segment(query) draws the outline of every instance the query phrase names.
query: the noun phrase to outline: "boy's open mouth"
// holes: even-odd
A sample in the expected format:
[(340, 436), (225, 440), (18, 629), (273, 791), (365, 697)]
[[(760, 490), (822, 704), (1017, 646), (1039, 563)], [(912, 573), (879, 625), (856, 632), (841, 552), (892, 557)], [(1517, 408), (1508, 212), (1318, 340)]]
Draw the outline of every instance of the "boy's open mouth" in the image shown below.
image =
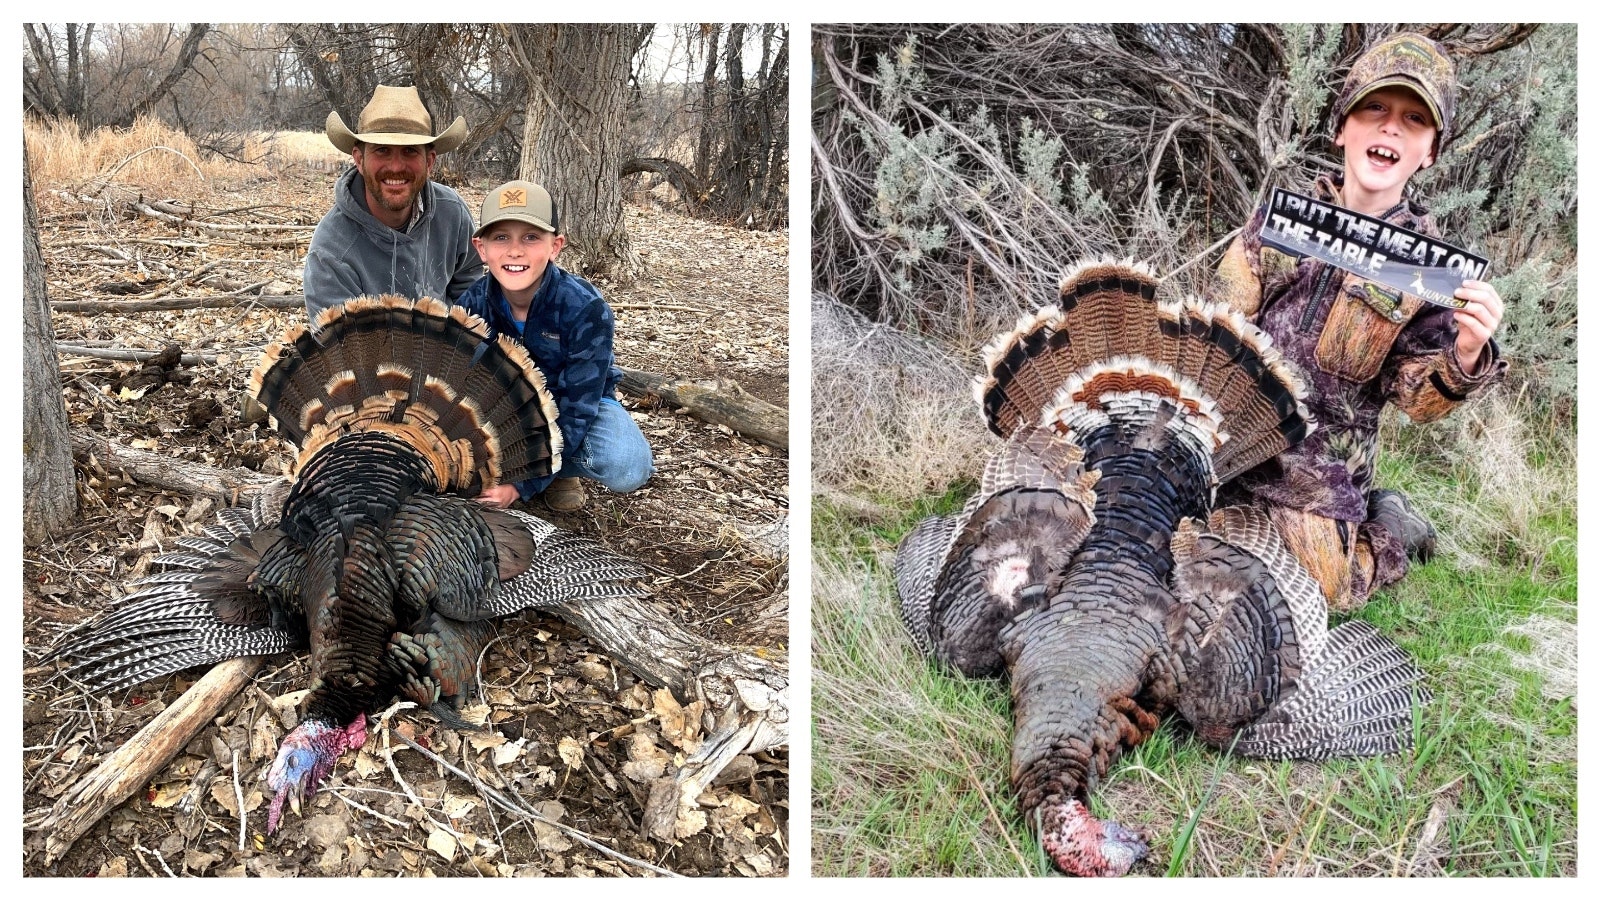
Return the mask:
[(514, 265), (508, 264), (502, 266), (502, 269), (508, 273), (515, 274), (527, 271), (530, 267), (526, 265)]
[(1373, 146), (1367, 152), (1368, 158), (1380, 166), (1390, 166), (1396, 164), (1401, 160), (1397, 152), (1389, 148), (1381, 146)]

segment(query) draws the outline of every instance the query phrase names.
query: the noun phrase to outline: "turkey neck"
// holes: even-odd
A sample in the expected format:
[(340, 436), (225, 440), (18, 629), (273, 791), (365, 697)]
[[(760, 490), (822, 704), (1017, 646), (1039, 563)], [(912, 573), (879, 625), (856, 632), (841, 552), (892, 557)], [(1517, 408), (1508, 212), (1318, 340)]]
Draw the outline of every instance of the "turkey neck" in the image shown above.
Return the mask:
[(1141, 427), (1114, 422), (1091, 433), (1084, 443), (1086, 465), (1099, 469), (1095, 523), (1074, 556), (1062, 585), (1043, 609), (1021, 616), (1002, 630), (999, 640), (1010, 673), (1014, 724), (1012, 778), (1028, 820), (1044, 805), (1083, 799), (1125, 748), (1136, 745), (1151, 733), (1176, 692), (1166, 622), (1174, 604), (1167, 582), (1172, 565), (1169, 541), (1180, 517), (1204, 515), (1209, 504), (1210, 478), (1209, 457), (1188, 438), (1153, 423)]
[(432, 472), (411, 446), (383, 433), (367, 432), (343, 436), (305, 464), (284, 508), (284, 530), (307, 553), (302, 592), (311, 649), (311, 689), (305, 715), (342, 728), (389, 697), (380, 695), (383, 655), (396, 626), (395, 597), (399, 581), (397, 564), (385, 533), (396, 511), (412, 494), (434, 489)]

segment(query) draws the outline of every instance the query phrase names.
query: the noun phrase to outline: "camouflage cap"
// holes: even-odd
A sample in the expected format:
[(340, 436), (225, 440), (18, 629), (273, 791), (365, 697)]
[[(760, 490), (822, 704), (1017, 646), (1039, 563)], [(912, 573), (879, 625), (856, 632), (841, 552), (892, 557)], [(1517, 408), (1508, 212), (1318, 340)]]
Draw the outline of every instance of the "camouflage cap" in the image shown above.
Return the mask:
[(1384, 39), (1361, 55), (1351, 67), (1335, 107), (1334, 131), (1337, 132), (1350, 112), (1361, 99), (1374, 91), (1388, 87), (1403, 87), (1411, 90), (1424, 100), (1433, 115), (1438, 132), (1434, 145), (1435, 155), (1449, 136), (1457, 97), (1457, 84), (1454, 64), (1441, 46), (1424, 35), (1412, 32), (1401, 32)]
[(474, 233), (474, 237), (479, 237), (493, 224), (507, 220), (523, 222), (545, 231), (559, 233), (559, 219), (554, 201), (549, 192), (540, 185), (528, 181), (514, 180), (492, 190), (485, 196), (480, 215), (480, 226)]

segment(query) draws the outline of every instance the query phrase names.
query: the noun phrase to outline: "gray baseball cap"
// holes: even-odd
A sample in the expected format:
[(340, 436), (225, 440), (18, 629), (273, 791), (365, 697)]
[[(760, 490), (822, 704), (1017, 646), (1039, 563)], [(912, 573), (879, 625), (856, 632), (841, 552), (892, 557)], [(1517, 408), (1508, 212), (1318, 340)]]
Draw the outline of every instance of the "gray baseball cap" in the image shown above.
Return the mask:
[(478, 237), (493, 224), (508, 220), (522, 222), (551, 233), (559, 233), (559, 219), (554, 201), (548, 191), (539, 185), (528, 181), (514, 180), (493, 189), (485, 196), (480, 215), (480, 225), (473, 236)]

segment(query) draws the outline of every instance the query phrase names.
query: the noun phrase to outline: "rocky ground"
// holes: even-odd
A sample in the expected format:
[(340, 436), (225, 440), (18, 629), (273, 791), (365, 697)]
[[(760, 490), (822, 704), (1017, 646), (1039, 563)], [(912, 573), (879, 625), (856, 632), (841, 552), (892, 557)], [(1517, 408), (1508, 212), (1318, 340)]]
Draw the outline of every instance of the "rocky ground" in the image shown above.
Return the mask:
[[(483, 731), (457, 733), (417, 710), (389, 710), (359, 753), (346, 753), (328, 786), (271, 838), (265, 835), (264, 772), (282, 735), (294, 725), (306, 673), (299, 659), (277, 658), (143, 790), (100, 822), (59, 859), (47, 864), (39, 824), (58, 798), (199, 676), (197, 670), (104, 697), (86, 695), (59, 675), (47, 649), (121, 597), (172, 539), (213, 519), (213, 502), (142, 486), (96, 460), (79, 458), (80, 522), (51, 543), (24, 551), (24, 873), (31, 875), (648, 875), (659, 869), (687, 875), (780, 875), (788, 873), (788, 761), (786, 751), (740, 758), (700, 800), (704, 826), (671, 842), (649, 838), (640, 824), (650, 781), (674, 770), (704, 737), (696, 710), (641, 682), (563, 621), (531, 613), (504, 622), (481, 667)], [(278, 475), (293, 452), (265, 426), (242, 423), (239, 400), (257, 353), (302, 313), (251, 308), (250, 297), (300, 293), (299, 269), (310, 230), (260, 231), (259, 225), (313, 226), (330, 201), (332, 172), (217, 186), (192, 219), (241, 229), (196, 230), (142, 215), (124, 203), (94, 205), (37, 184), (51, 300), (240, 295), (240, 305), (223, 310), (54, 315), (59, 344), (160, 349), (172, 343), (203, 360), (150, 388), (129, 377), (139, 364), (63, 353), (64, 391), (73, 428), (175, 458)], [(586, 509), (563, 517), (534, 500), (526, 508), (646, 564), (655, 606), (688, 630), (782, 661), (788, 654), (786, 556), (748, 538), (752, 530), (787, 517), (787, 455), (656, 402), (624, 399), (655, 449), (657, 474), (642, 491), (619, 497), (594, 487)], [(665, 375), (730, 378), (764, 401), (788, 405), (787, 236), (721, 228), (645, 207), (628, 209), (628, 225), (649, 271), (631, 287), (598, 283), (616, 312), (618, 364)], [(474, 210), (488, 184), (461, 188)]]

